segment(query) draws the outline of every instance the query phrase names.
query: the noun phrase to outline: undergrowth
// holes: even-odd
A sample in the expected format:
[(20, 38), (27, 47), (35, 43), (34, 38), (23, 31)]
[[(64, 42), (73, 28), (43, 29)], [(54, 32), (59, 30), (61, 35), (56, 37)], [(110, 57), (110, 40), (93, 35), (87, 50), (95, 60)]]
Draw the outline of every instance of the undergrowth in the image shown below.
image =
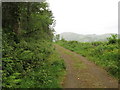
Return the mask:
[(107, 42), (94, 42), (88, 43), (90, 42), (84, 42), (70, 41), (66, 41), (63, 39), (57, 42), (57, 44), (58, 44), (66, 48), (79, 54), (85, 57), (94, 62), (94, 63), (99, 65), (105, 69), (107, 70), (105, 71), (107, 71), (116, 78), (118, 79), (120, 78), (119, 73), (120, 69), (119, 67), (120, 53), (118, 52), (119, 48), (118, 44), (119, 42), (120, 41), (114, 38), (115, 39), (114, 41), (112, 37), (111, 36)]

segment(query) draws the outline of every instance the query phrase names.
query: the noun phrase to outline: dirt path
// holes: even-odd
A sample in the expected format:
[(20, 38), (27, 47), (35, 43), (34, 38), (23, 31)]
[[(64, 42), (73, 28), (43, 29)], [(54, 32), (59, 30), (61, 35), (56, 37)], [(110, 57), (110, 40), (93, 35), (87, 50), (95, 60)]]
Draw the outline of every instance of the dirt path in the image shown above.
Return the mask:
[(64, 60), (65, 61), (67, 73), (64, 81), (63, 86), (65, 88), (118, 88), (118, 81), (109, 75), (108, 74), (105, 70), (97, 66), (92, 62), (89, 61), (85, 58), (76, 53), (66, 49), (58, 45), (55, 45), (55, 47), (58, 52)]

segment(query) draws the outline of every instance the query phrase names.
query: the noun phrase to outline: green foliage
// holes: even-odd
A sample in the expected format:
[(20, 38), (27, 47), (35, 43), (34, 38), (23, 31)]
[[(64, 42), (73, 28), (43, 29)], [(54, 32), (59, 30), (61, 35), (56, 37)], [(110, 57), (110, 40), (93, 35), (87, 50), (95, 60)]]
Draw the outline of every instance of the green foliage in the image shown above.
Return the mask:
[(111, 44), (117, 43), (117, 34), (113, 35), (115, 34), (112, 34), (111, 37), (107, 38), (108, 39), (108, 43)]
[(32, 70), (26, 74), (28, 75), (23, 79), (22, 80), (20, 88), (59, 88), (62, 86), (60, 85), (61, 79), (61, 75), (63, 78), (64, 73), (65, 75), (64, 70), (65, 68), (63, 60), (61, 60), (61, 59), (55, 51), (48, 59), (48, 61), (43, 61), (40, 66), (34, 68), (34, 70)]
[(21, 73), (14, 73), (8, 77), (7, 76), (4, 72), (3, 75), (3, 82), (7, 82), (2, 84), (4, 85), (2, 86), (9, 88), (16, 87), (17, 89), (20, 84), (22, 80), (19, 78), (20, 74)]
[(3, 21), (3, 32), (2, 47), (2, 51), (3, 59), (2, 57), (3, 76), (2, 78), (3, 82), (2, 87), (5, 88), (52, 88), (57, 87), (55, 88), (61, 87), (60, 83), (64, 74), (64, 71), (65, 67), (63, 61), (58, 55), (55, 51), (55, 50), (52, 43), (53, 37), (53, 27), (49, 27), (53, 24), (54, 20), (52, 14), (53, 13), (49, 10), (48, 5), (46, 2), (40, 2), (42, 3), (36, 2), (37, 3), (31, 2), (24, 3), (22, 2), (18, 2), (20, 3), (14, 2), (4, 2), (3, 5), (2, 9), (3, 13), (2, 12), (3, 16), (2, 23)]
[(83, 43), (75, 41), (62, 41), (62, 40), (58, 42), (58, 44), (72, 51), (77, 52), (77, 53), (82, 55), (83, 56), (87, 57), (89, 60), (93, 61), (97, 64), (101, 66), (107, 70), (110, 74), (119, 79), (120, 77), (118, 73), (120, 71), (119, 64), (120, 60), (119, 62), (120, 59), (118, 51), (119, 48), (117, 43), (116, 42), (116, 41), (120, 41), (116, 39), (116, 35), (111, 35), (113, 36), (109, 38), (109, 43), (107, 42), (99, 42)]

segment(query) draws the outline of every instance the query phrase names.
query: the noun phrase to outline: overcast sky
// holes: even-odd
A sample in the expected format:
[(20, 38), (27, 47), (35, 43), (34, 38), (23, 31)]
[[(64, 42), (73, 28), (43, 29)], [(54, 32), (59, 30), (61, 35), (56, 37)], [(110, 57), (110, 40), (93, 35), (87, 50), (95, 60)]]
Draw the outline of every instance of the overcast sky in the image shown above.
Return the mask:
[(118, 1), (120, 1), (120, 0), (48, 0), (49, 4), (50, 4), (50, 8), (52, 11), (56, 21), (55, 31), (58, 33), (67, 32), (72, 32), (82, 34), (96, 34), (113, 33), (118, 33)]

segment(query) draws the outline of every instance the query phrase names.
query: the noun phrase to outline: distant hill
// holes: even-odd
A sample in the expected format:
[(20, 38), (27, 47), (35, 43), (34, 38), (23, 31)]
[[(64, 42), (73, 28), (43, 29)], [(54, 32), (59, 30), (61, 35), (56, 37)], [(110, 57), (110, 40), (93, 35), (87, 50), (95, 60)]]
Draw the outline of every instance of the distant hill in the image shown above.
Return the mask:
[(101, 41), (107, 41), (107, 39), (106, 38), (111, 36), (111, 34), (103, 34), (99, 35), (93, 34), (88, 34), (86, 35), (80, 34), (69, 32), (65, 32), (60, 34), (60, 38), (64, 38), (65, 40), (69, 41), (73, 40), (83, 42), (88, 42)]

